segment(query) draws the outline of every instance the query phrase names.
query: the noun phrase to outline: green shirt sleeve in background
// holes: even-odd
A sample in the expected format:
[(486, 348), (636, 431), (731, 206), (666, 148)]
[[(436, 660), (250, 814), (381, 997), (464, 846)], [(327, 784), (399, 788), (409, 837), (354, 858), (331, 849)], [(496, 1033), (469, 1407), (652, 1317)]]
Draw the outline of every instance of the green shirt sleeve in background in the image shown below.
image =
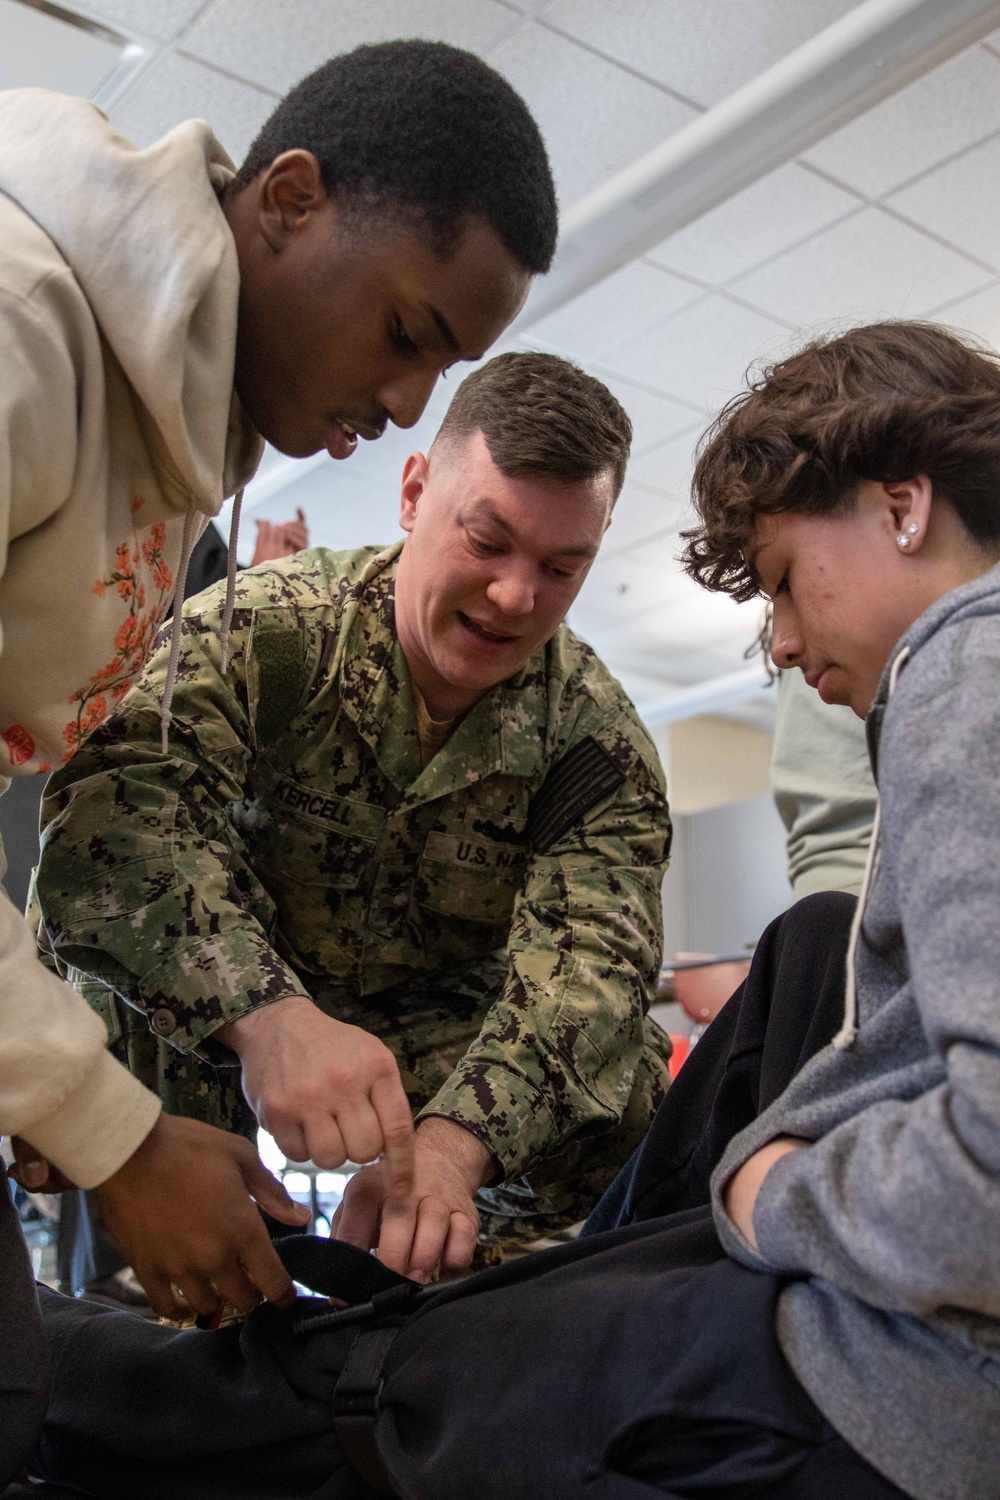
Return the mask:
[(870, 766), (864, 723), (848, 707), (825, 704), (797, 670), (782, 671), (772, 762), (772, 791), (787, 834), (788, 876), (796, 899), (821, 890), (841, 890), (857, 896), (860, 891), (878, 797)]

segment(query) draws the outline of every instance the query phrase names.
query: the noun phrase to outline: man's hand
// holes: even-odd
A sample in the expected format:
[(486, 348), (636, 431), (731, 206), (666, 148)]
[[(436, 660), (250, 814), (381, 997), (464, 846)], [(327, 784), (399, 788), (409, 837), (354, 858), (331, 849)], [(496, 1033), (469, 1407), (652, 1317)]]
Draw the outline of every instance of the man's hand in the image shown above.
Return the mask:
[(214, 1037), (240, 1055), (244, 1093), (260, 1124), (269, 1131), (287, 1157), (331, 1170), (348, 1161), (363, 1163), (385, 1155), (384, 1170), (393, 1197), (407, 1197), (413, 1181), (413, 1127), (410, 1109), (393, 1053), (370, 1033), (324, 1015), (306, 996), (293, 996), (241, 1017), (217, 1030)]
[(727, 1183), (723, 1192), (723, 1205), (728, 1216), (749, 1242), (754, 1250), (758, 1249), (753, 1222), (753, 1213), (757, 1197), (767, 1173), (777, 1160), (792, 1151), (806, 1147), (812, 1143), (802, 1139), (788, 1136), (776, 1138), (749, 1157)]
[(302, 550), (308, 546), (308, 527), (304, 513), (301, 508), (297, 508), (295, 520), (283, 523), (272, 523), (268, 521), (256, 521), (257, 532), (256, 544), (251, 566), (255, 566), (266, 561), (280, 559)]
[(367, 1250), (377, 1245), (378, 1258), (391, 1269), (424, 1283), (437, 1274), (457, 1274), (468, 1268), (475, 1250), (479, 1218), (472, 1196), (495, 1174), (495, 1164), (488, 1150), (471, 1133), (448, 1120), (432, 1117), (421, 1123), (415, 1135), (416, 1157), (413, 1193), (404, 1199), (392, 1195), (383, 1163), (365, 1168), (351, 1179), (333, 1221), (333, 1236)]
[(282, 1223), (302, 1225), (309, 1211), (294, 1201), (264, 1167), (248, 1140), (193, 1120), (161, 1114), (149, 1135), (121, 1168), (94, 1191), (106, 1225), (143, 1286), (156, 1313), (168, 1317), (213, 1313), (221, 1299), (249, 1312), (263, 1297), (282, 1306), (294, 1298), (293, 1284), (276, 1253), (254, 1202)]
[(75, 1189), (76, 1185), (39, 1153), (37, 1149), (22, 1138), (15, 1136), (10, 1139), (15, 1161), (8, 1170), (8, 1175), (27, 1192), (53, 1194)]

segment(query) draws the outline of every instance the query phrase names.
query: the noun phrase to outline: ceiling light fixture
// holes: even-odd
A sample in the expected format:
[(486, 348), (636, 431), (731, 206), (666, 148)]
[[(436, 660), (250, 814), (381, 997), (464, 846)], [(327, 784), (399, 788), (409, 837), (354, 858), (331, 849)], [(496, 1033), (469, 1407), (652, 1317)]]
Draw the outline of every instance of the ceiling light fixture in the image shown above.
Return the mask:
[(151, 55), (151, 49), (136, 39), (54, 0), (0, 0), (0, 88), (44, 87), (90, 99), (105, 108), (132, 79), (137, 68)]

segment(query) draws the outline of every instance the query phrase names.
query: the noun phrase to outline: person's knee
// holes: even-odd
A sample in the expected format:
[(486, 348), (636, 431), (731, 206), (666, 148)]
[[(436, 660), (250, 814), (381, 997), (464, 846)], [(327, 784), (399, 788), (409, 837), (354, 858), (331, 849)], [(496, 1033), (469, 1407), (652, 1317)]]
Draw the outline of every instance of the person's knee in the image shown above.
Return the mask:
[(832, 890), (812, 893), (795, 902), (781, 917), (783, 935), (800, 936), (820, 934), (831, 937), (849, 933), (857, 904), (857, 898), (842, 891)]

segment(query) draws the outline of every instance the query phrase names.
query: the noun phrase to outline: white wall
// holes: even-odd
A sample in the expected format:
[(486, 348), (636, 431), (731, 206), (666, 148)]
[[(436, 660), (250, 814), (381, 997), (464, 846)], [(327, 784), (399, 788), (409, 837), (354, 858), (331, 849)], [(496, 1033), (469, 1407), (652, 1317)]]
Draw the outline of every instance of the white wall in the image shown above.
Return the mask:
[(674, 819), (674, 847), (663, 889), (666, 958), (679, 950), (713, 953), (739, 952), (758, 939), (765, 926), (788, 905), (792, 897), (786, 874), (785, 833), (769, 793), (746, 800)]

